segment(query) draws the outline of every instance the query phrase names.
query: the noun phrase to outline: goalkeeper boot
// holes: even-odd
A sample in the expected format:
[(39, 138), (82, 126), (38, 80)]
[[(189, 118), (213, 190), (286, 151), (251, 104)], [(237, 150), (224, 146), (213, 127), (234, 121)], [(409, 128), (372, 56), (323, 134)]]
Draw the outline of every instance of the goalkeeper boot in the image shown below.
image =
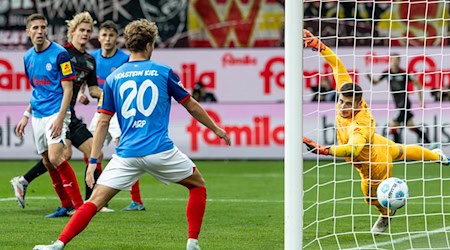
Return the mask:
[(431, 151), (440, 155), (440, 162), (444, 165), (448, 165), (450, 164), (450, 160), (449, 157), (446, 156), (441, 149), (437, 148), (436, 148)]
[(10, 182), (13, 188), (15, 196), (21, 208), (25, 208), (25, 196), (27, 188), (27, 185), (22, 184), (20, 180), (20, 177), (14, 177), (14, 178), (10, 180)]
[(312, 48), (313, 51), (317, 51), (321, 52), (327, 48), (325, 44), (324, 44), (308, 30), (304, 29), (303, 31), (304, 47), (307, 48), (307, 47)]
[(189, 238), (187, 242), (186, 250), (201, 250), (201, 248), (199, 246), (198, 240), (196, 239)]
[(392, 220), (392, 215), (393, 217), (396, 213), (396, 210), (388, 210), (389, 212), (389, 216), (384, 215), (380, 215), (380, 216), (374, 225), (372, 229), (372, 233), (375, 235), (378, 235), (386, 231), (387, 227), (388, 227), (391, 220)]
[(64, 249), (64, 243), (58, 240), (56, 242), (50, 245), (37, 245), (32, 249), (35, 250), (60, 250)]
[(371, 232), (375, 235), (378, 235), (384, 232), (385, 232), (389, 225), (390, 219), (388, 216), (384, 215), (380, 215), (380, 216), (377, 220), (372, 228)]

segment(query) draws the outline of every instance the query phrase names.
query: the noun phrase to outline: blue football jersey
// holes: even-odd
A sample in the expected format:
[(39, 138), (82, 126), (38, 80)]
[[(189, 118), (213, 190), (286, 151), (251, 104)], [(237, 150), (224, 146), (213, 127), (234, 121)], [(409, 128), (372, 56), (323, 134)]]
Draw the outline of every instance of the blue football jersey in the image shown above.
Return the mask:
[(32, 94), (30, 101), (33, 116), (39, 118), (46, 117), (59, 112), (63, 96), (63, 90), (60, 82), (75, 79), (76, 74), (70, 60), (70, 56), (66, 50), (58, 44), (51, 42), (50, 46), (45, 50), (38, 52), (35, 51), (34, 47), (29, 49), (24, 56), (24, 63), (25, 73), (30, 82), (33, 87)]
[(103, 89), (103, 95), (99, 102), (99, 112), (106, 113), (112, 115), (116, 112), (122, 133), (119, 144), (116, 148), (117, 155), (124, 157), (136, 157), (154, 154), (169, 150), (174, 147), (173, 141), (168, 137), (168, 127), (172, 96), (177, 102), (182, 102), (190, 98), (190, 94), (183, 86), (179, 78), (170, 67), (148, 60), (129, 62), (125, 63), (110, 75), (108, 76)]
[(129, 55), (122, 50), (121, 49), (117, 49), (115, 54), (111, 57), (106, 57), (102, 56), (101, 48), (96, 50), (90, 53), (95, 59), (97, 66), (97, 78), (99, 87), (102, 89), (107, 77), (115, 70), (123, 64), (128, 61), (129, 57)]

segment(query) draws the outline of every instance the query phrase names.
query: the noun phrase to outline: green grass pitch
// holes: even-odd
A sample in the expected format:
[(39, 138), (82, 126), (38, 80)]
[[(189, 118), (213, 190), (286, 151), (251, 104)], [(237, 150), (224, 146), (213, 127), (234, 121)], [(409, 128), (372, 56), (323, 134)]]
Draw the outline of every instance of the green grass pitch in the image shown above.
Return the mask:
[[(449, 246), (450, 206), (450, 168), (437, 165), (416, 163), (398, 164), (394, 167), (394, 176), (408, 180), (411, 198), (406, 207), (400, 210), (392, 222), (389, 234), (375, 237), (368, 233), (372, 224), (378, 217), (376, 210), (364, 203), (359, 186), (359, 176), (349, 164), (341, 163), (305, 161), (304, 166), (304, 241), (305, 249), (375, 248), (388, 249), (435, 248), (444, 249)], [(208, 202), (200, 239), (201, 249), (284, 249), (284, 176), (283, 161), (195, 161), (206, 180), (208, 192)], [(186, 240), (185, 206), (187, 199), (187, 189), (178, 185), (165, 186), (146, 174), (140, 181), (141, 193), (147, 210), (143, 212), (124, 212), (120, 210), (129, 204), (130, 195), (126, 192), (119, 193), (109, 204), (117, 212), (109, 214), (98, 213), (86, 229), (68, 245), (65, 249), (184, 249)], [(31, 161), (0, 161), (0, 249), (30, 249), (36, 244), (47, 244), (56, 239), (69, 218), (45, 219), (44, 215), (53, 211), (59, 204), (48, 174), (36, 179), (28, 188), (25, 209), (18, 208), (9, 181), (12, 177), (25, 173), (35, 162)], [(84, 165), (81, 161), (70, 161), (77, 174), (83, 194)]]

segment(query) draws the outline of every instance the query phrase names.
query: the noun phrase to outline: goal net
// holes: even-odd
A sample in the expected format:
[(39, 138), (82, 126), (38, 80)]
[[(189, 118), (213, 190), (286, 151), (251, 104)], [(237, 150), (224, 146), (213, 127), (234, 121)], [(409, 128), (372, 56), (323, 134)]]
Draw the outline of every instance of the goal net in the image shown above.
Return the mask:
[[(375, 132), (403, 145), (417, 144), (428, 149), (440, 148), (446, 155), (450, 154), (450, 79), (449, 19), (450, 15), (450, 4), (443, 0), (435, 1), (328, 1), (304, 1), (304, 27), (326, 44), (343, 62), (354, 81), (362, 87), (364, 99), (370, 108), (376, 123)], [(394, 161), (392, 175), (406, 181), (409, 187), (409, 198), (405, 206), (397, 211), (385, 232), (376, 236), (370, 231), (380, 215), (375, 207), (367, 204), (361, 188), (361, 177), (353, 166), (339, 157), (319, 156), (307, 151), (304, 146), (304, 188), (303, 246), (307, 249), (450, 249), (450, 166), (443, 165), (438, 161)], [(335, 134), (338, 127), (335, 119), (337, 95), (334, 89), (336, 85), (331, 68), (316, 50), (304, 49), (304, 74), (305, 80), (303, 114), (304, 135), (321, 145), (339, 145)]]

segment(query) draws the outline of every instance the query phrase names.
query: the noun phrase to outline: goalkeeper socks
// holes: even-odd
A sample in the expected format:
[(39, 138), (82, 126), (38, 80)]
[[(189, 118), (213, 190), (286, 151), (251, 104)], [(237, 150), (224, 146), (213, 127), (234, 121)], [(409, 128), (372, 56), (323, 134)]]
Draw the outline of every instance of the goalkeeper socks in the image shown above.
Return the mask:
[(421, 161), (439, 161), (440, 159), (440, 155), (431, 151), (431, 150), (425, 148), (417, 145), (405, 145), (404, 147), (405, 151), (404, 154), (406, 159), (410, 160)]
[(409, 129), (414, 132), (415, 132), (420, 140), (420, 143), (424, 143), (428, 144), (431, 143), (431, 142), (428, 137), (428, 134), (426, 133), (422, 133), (422, 130), (418, 128), (414, 127)]
[(69, 196), (72, 201), (72, 202), (76, 209), (78, 209), (84, 202), (81, 196), (80, 190), (78, 184), (75, 174), (72, 168), (68, 162), (64, 161), (63, 163), (56, 168), (61, 178), (63, 186), (66, 192)]
[(131, 187), (130, 195), (131, 193), (131, 200), (142, 205), (143, 204), (140, 193), (139, 180)]
[(97, 212), (97, 208), (95, 204), (91, 202), (86, 202), (86, 203), (76, 210), (76, 211), (69, 221), (60, 235), (58, 239), (66, 245), (76, 236), (85, 229), (91, 220)]
[(63, 186), (61, 178), (57, 170), (55, 169), (49, 171), (49, 174), (51, 178), (53, 186), (61, 202), (61, 206), (64, 208), (70, 208), (73, 206), (72, 201), (66, 192)]
[(206, 189), (205, 185), (200, 187), (196, 187), (189, 190), (189, 195), (188, 202), (186, 210), (186, 214), (188, 223), (188, 238), (197, 239), (200, 232), (201, 227), (204, 214), (206, 205)]
[(43, 159), (41, 159), (41, 160), (37, 162), (35, 166), (34, 166), (24, 175), (23, 176), (27, 183), (26, 183), (27, 185), (33, 181), (34, 179), (47, 172), (47, 168), (45, 166), (43, 162)]
[[(95, 187), (91, 188), (87, 185), (86, 180), (85, 183), (85, 200), (89, 200), (89, 199), (92, 194), (93, 190), (93, 188)], [(94, 171), (94, 186), (95, 186), (96, 183), (101, 173), (102, 172), (98, 169), (98, 165), (97, 163), (97, 167)], [(88, 165), (87, 164), (85, 174), (86, 174), (88, 167)], [(86, 175), (85, 177), (85, 181), (86, 179)]]

